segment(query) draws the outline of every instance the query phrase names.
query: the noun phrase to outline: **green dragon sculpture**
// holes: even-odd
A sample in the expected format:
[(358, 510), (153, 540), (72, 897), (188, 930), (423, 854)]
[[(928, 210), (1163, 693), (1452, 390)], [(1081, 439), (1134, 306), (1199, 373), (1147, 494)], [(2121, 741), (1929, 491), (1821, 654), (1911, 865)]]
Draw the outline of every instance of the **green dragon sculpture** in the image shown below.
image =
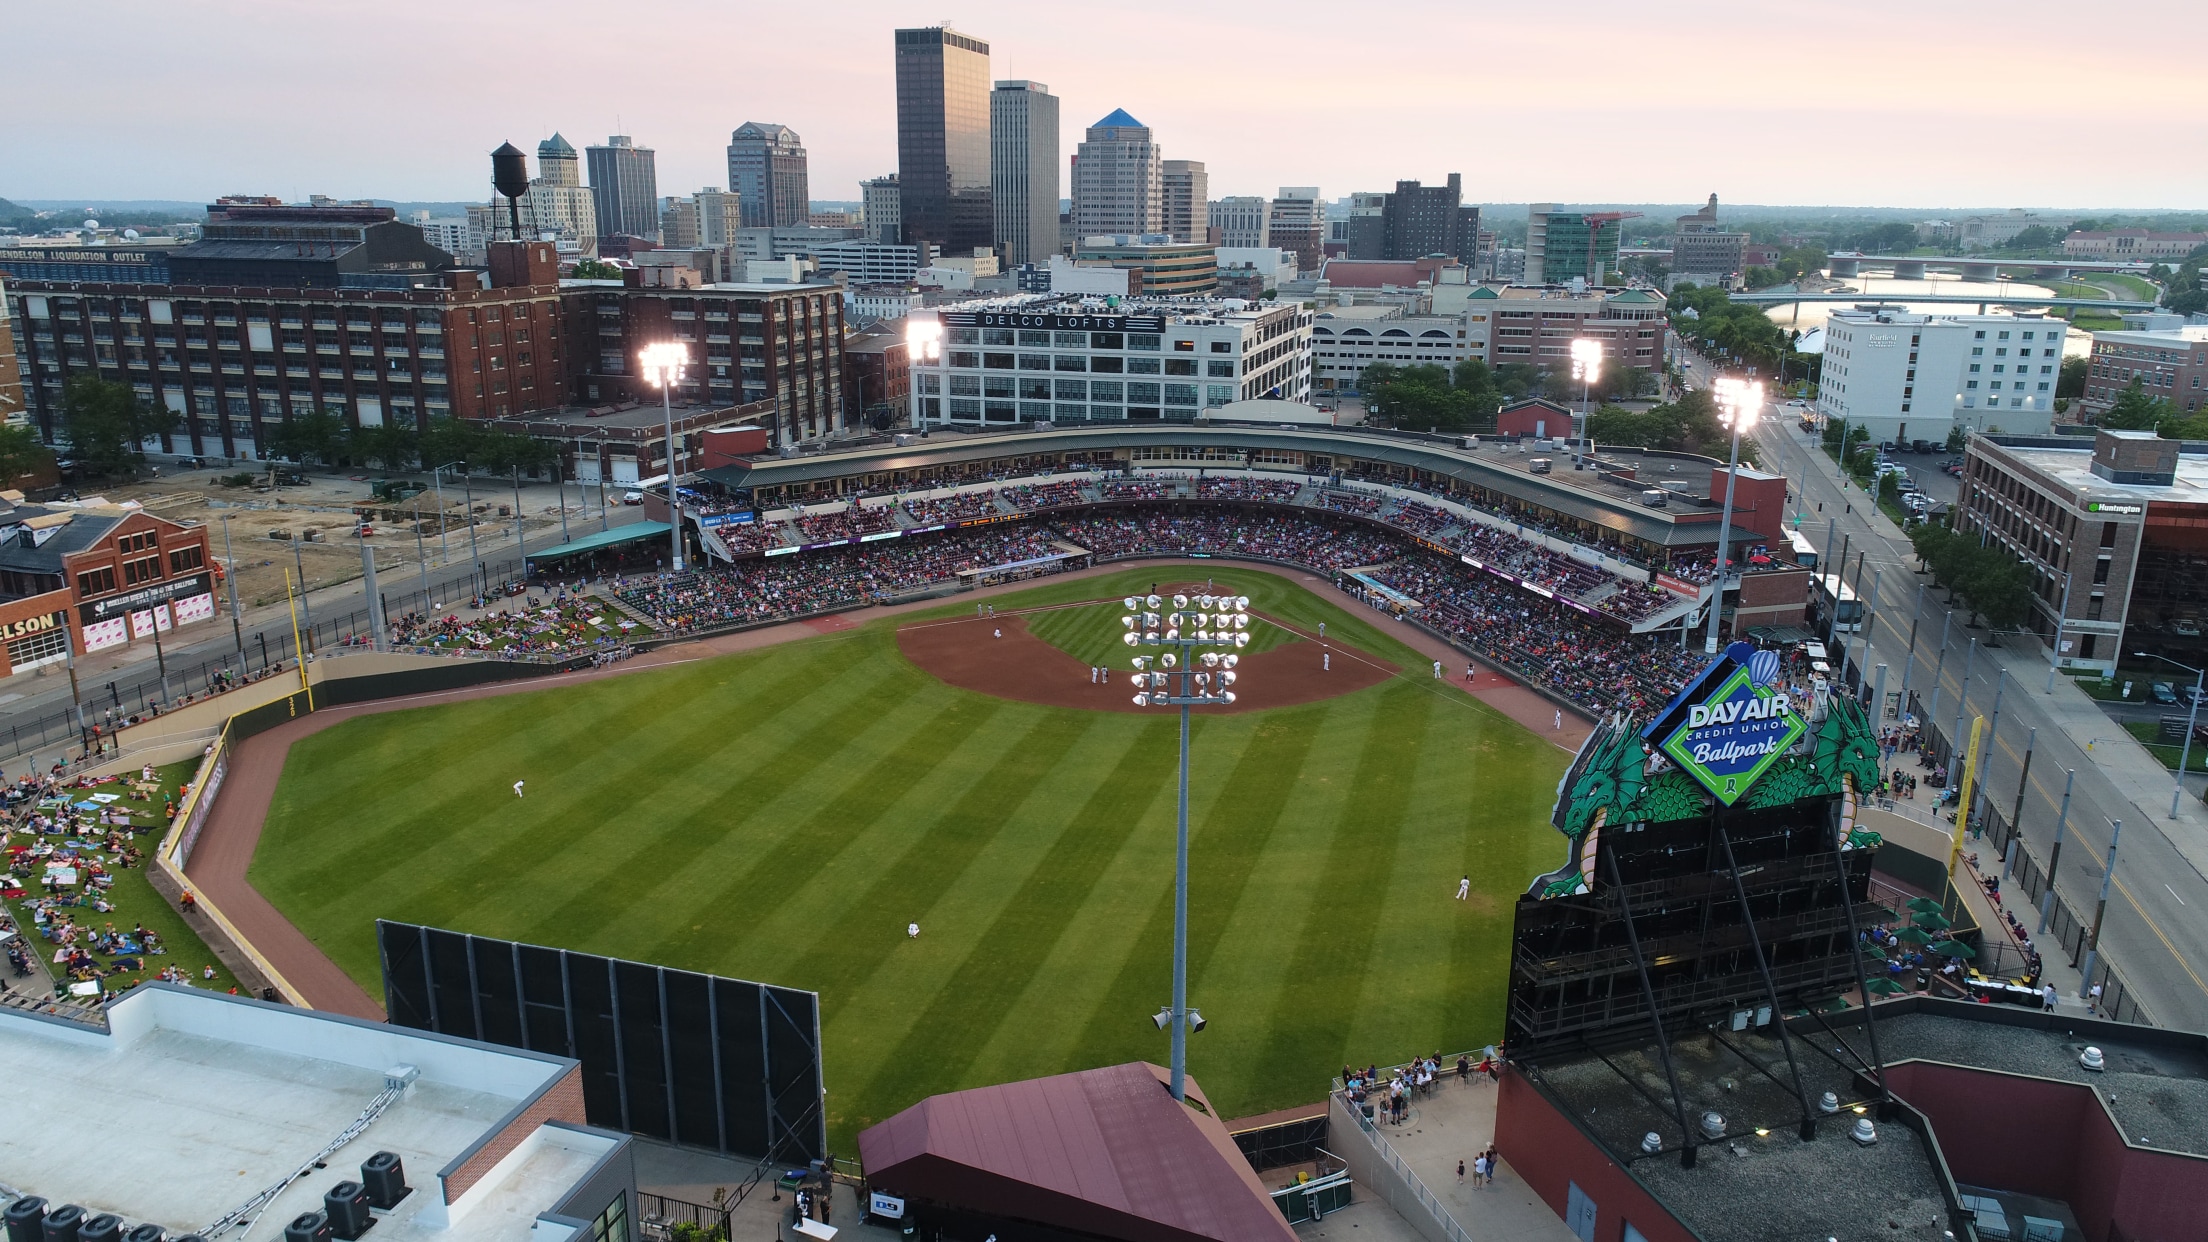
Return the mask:
[[(1709, 815), (1716, 801), (1692, 776), (1674, 766), (1648, 772), (1649, 751), (1627, 717), (1616, 714), (1596, 726), (1560, 783), (1552, 823), (1569, 841), (1566, 864), (1534, 879), (1526, 895), (1543, 899), (1591, 892), (1601, 830), (1606, 824), (1663, 823)], [(1805, 745), (1771, 766), (1736, 806), (1745, 809), (1771, 809), (1813, 798), (1838, 796), (1842, 801), (1840, 827), (1843, 850), (1879, 845), (1878, 833), (1855, 827), (1861, 801), (1873, 795), (1880, 779), (1880, 748), (1873, 730), (1857, 702), (1837, 695), (1829, 699), (1823, 716)]]

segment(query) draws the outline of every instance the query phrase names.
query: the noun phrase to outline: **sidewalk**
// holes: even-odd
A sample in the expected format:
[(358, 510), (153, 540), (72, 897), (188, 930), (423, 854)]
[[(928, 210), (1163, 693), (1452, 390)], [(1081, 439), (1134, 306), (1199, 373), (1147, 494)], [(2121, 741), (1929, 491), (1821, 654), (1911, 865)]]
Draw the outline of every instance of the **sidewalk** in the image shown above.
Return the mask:
[(1456, 1171), (1459, 1160), (1467, 1164), (1493, 1140), (1498, 1086), (1477, 1075), (1467, 1084), (1445, 1075), (1430, 1098), (1416, 1099), (1408, 1121), (1399, 1126), (1382, 1125), (1378, 1131), (1470, 1237), (1481, 1242), (1570, 1242), (1576, 1238), (1559, 1216), (1499, 1157), (1493, 1186), (1475, 1188), (1469, 1174), (1459, 1183)]

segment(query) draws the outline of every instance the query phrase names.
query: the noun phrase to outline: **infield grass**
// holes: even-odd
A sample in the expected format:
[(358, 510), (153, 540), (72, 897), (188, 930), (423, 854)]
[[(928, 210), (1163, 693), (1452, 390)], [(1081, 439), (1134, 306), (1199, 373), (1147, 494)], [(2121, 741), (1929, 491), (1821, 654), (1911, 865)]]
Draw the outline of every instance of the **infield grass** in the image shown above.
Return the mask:
[[(372, 923), (385, 917), (818, 990), (832, 1144), (851, 1152), (857, 1131), (932, 1093), (1137, 1059), (1165, 1062), (1168, 1041), (1148, 1019), (1170, 997), (1176, 716), (1093, 712), (1000, 700), (947, 686), (902, 658), (891, 626), (926, 615), (972, 615), (969, 603), (762, 650), (554, 689), (355, 718), (297, 743), (280, 781), (251, 880), (372, 994), (381, 995)], [(1210, 1025), (1191, 1040), (1191, 1072), (1229, 1118), (1315, 1100), (1339, 1066), (1476, 1046), (1499, 1038), (1513, 900), (1534, 875), (1561, 862), (1562, 842), (1545, 822), (1565, 752), (1424, 672), (1425, 661), (1366, 616), (1348, 614), (1273, 574), (1203, 566), (1262, 610), (1396, 662), (1412, 674), (1325, 702), (1195, 721), (1192, 757), (1191, 997)], [(999, 610), (1122, 596), (1156, 577), (1148, 570), (1048, 585), (993, 601)], [(1117, 644), (1117, 603), (1061, 614)], [(1473, 901), (1452, 900), (1463, 873), (1474, 878)]]
[[(1121, 621), (1127, 614), (1121, 596), (1097, 602), (1061, 605), (1026, 614), (1028, 632), (1088, 664), (1127, 672), (1134, 651), (1125, 644), (1123, 636), (1130, 631)], [(1250, 656), (1301, 640), (1296, 632), (1261, 616), (1252, 615), (1250, 629), (1251, 643), (1235, 650)], [(1259, 605), (1253, 595), (1253, 609)]]

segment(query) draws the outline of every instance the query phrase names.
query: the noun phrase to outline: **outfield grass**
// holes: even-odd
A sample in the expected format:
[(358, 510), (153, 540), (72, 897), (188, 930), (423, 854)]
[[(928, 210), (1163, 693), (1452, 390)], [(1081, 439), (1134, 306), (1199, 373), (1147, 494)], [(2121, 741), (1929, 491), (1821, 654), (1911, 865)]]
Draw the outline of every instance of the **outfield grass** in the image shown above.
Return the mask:
[[(530, 693), (347, 720), (296, 745), (276, 795), (251, 880), (372, 994), (381, 994), (372, 922), (380, 916), (814, 989), (821, 993), (831, 1141), (848, 1152), (859, 1129), (935, 1092), (1135, 1059), (1165, 1060), (1168, 1040), (1148, 1019), (1169, 998), (1176, 717), (1094, 712), (1004, 701), (949, 687), (906, 662), (887, 622), (760, 651)], [(1499, 1037), (1513, 898), (1564, 853), (1546, 819), (1565, 753), (1478, 702), (1432, 682), (1421, 659), (1365, 615), (1351, 615), (1272, 575), (1205, 567), (1269, 614), (1328, 632), (1416, 673), (1331, 701), (1197, 721), (1193, 740), (1191, 994), (1210, 1026), (1191, 1041), (1191, 1070), (1230, 1117), (1313, 1100), (1340, 1066), (1479, 1045)], [(994, 601), (1000, 609), (1117, 596), (1149, 585), (1145, 572), (1054, 584)], [(1112, 608), (1069, 612), (1066, 628), (1117, 626)], [(1470, 872), (1476, 899), (1453, 901), (1457, 876)]]

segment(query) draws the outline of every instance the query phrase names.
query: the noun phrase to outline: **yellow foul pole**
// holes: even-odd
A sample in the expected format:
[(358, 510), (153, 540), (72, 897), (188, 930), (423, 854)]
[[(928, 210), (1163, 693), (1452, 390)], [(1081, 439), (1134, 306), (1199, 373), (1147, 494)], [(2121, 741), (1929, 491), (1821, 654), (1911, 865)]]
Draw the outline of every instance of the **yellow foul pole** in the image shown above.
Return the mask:
[(1947, 871), (1950, 878), (1954, 876), (1968, 828), (1969, 814), (1985, 722), (1983, 715), (1973, 719), (1968, 749), (1959, 790), (1955, 827)]

